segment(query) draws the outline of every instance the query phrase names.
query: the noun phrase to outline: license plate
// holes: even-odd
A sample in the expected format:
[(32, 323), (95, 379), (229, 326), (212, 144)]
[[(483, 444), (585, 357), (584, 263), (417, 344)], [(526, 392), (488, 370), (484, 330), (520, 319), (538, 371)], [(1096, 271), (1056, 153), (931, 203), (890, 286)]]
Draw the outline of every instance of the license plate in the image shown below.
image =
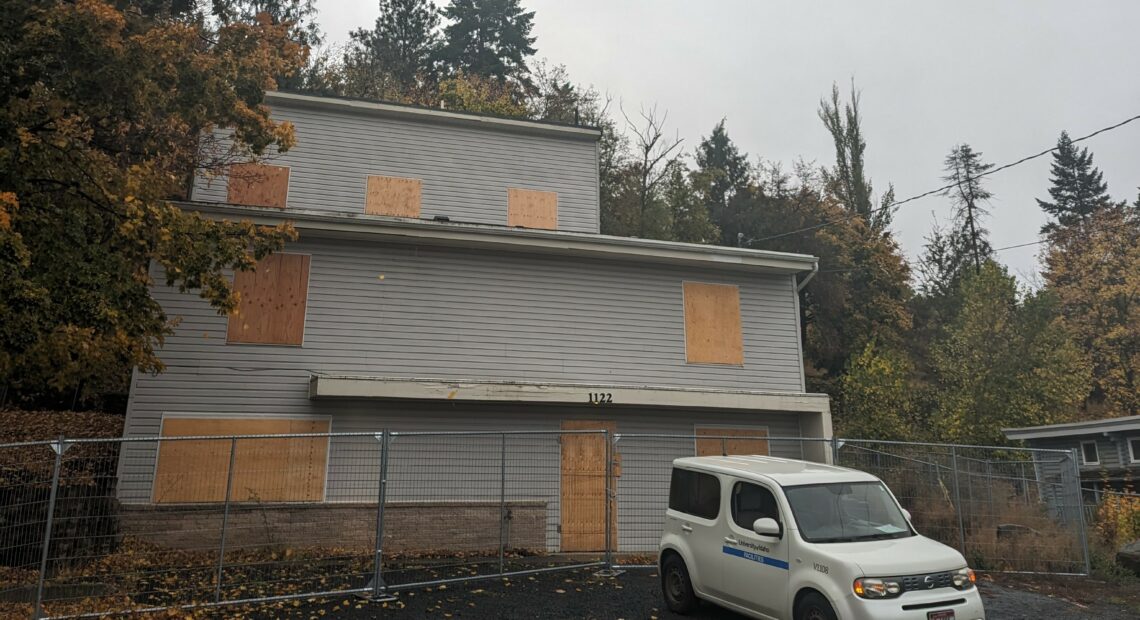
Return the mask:
[(955, 612), (952, 610), (945, 610), (943, 611), (933, 611), (928, 613), (928, 620), (955, 620)]

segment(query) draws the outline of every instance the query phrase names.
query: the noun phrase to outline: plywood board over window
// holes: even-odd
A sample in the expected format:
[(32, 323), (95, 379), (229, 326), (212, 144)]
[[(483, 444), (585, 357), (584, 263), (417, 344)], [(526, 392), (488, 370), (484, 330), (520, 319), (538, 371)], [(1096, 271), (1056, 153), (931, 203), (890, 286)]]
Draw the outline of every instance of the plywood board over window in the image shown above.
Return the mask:
[(686, 282), (683, 286), (686, 356), (687, 363), (740, 365), (744, 363), (739, 287), (732, 285)]
[[(233, 448), (233, 471), (229, 500), (236, 502), (270, 501), (281, 502), (323, 501), (329, 442), (327, 437), (301, 437), (297, 438), (217, 439), (197, 439), (160, 442), (152, 498), (155, 503), (196, 503), (225, 501)], [(330, 423), (327, 419), (179, 417), (168, 417), (163, 420), (162, 437), (172, 437), (320, 433), (329, 433)]]
[(557, 193), (553, 192), (514, 188), (508, 188), (508, 225), (512, 226), (541, 229), (556, 230), (558, 226), (558, 206)]
[(696, 427), (696, 456), (756, 455), (769, 455), (769, 442), (765, 438), (769, 436), (768, 430), (763, 428)]
[(276, 253), (258, 261), (255, 271), (237, 272), (234, 279), (234, 288), (239, 294), (239, 307), (229, 316), (227, 342), (235, 343), (299, 345), (303, 343), (310, 260), (309, 255)]
[(419, 218), (421, 213), (422, 191), (422, 183), (421, 179), (404, 178), (370, 175), (367, 179), (365, 214), (415, 218)]
[(252, 164), (236, 164), (231, 166), (227, 183), (228, 195), (227, 199), (229, 203), (250, 206), (270, 207), (284, 209), (287, 201), (289, 182), (289, 168), (280, 165)]

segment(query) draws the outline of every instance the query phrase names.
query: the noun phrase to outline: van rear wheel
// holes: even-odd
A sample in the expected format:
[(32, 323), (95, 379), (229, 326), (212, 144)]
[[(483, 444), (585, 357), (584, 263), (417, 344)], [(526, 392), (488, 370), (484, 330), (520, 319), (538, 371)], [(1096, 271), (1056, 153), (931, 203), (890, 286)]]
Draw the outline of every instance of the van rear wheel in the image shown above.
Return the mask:
[(811, 592), (803, 597), (800, 602), (796, 607), (795, 620), (838, 620), (837, 616), (825, 597), (815, 592)]
[(697, 608), (698, 602), (692, 587), (691, 581), (684, 562), (679, 555), (670, 555), (663, 563), (661, 575), (662, 588), (667, 607), (676, 614), (689, 614)]

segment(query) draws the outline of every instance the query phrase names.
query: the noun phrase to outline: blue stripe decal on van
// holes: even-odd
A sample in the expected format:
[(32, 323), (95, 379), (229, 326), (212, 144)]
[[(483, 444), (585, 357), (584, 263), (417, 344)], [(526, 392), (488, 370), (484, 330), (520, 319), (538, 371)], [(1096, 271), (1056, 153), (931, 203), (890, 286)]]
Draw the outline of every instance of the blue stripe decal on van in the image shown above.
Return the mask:
[(785, 561), (757, 554), (749, 551), (723, 545), (722, 549), (725, 554), (731, 555), (770, 566), (786, 570), (789, 570), (789, 563)]

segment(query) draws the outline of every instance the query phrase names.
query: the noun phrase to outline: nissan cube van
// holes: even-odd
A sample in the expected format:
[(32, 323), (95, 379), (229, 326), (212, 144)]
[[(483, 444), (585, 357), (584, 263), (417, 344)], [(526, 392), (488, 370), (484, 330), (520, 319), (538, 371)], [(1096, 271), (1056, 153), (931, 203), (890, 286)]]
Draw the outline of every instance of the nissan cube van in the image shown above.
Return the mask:
[(670, 610), (683, 614), (694, 610), (700, 598), (754, 618), (790, 620), (974, 620), (986, 617), (973, 574), (960, 552), (918, 534), (909, 522), (909, 516), (882, 481), (867, 473), (834, 466), (762, 456), (686, 457), (674, 461), (664, 530), (659, 547), (659, 566), (664, 598)]

